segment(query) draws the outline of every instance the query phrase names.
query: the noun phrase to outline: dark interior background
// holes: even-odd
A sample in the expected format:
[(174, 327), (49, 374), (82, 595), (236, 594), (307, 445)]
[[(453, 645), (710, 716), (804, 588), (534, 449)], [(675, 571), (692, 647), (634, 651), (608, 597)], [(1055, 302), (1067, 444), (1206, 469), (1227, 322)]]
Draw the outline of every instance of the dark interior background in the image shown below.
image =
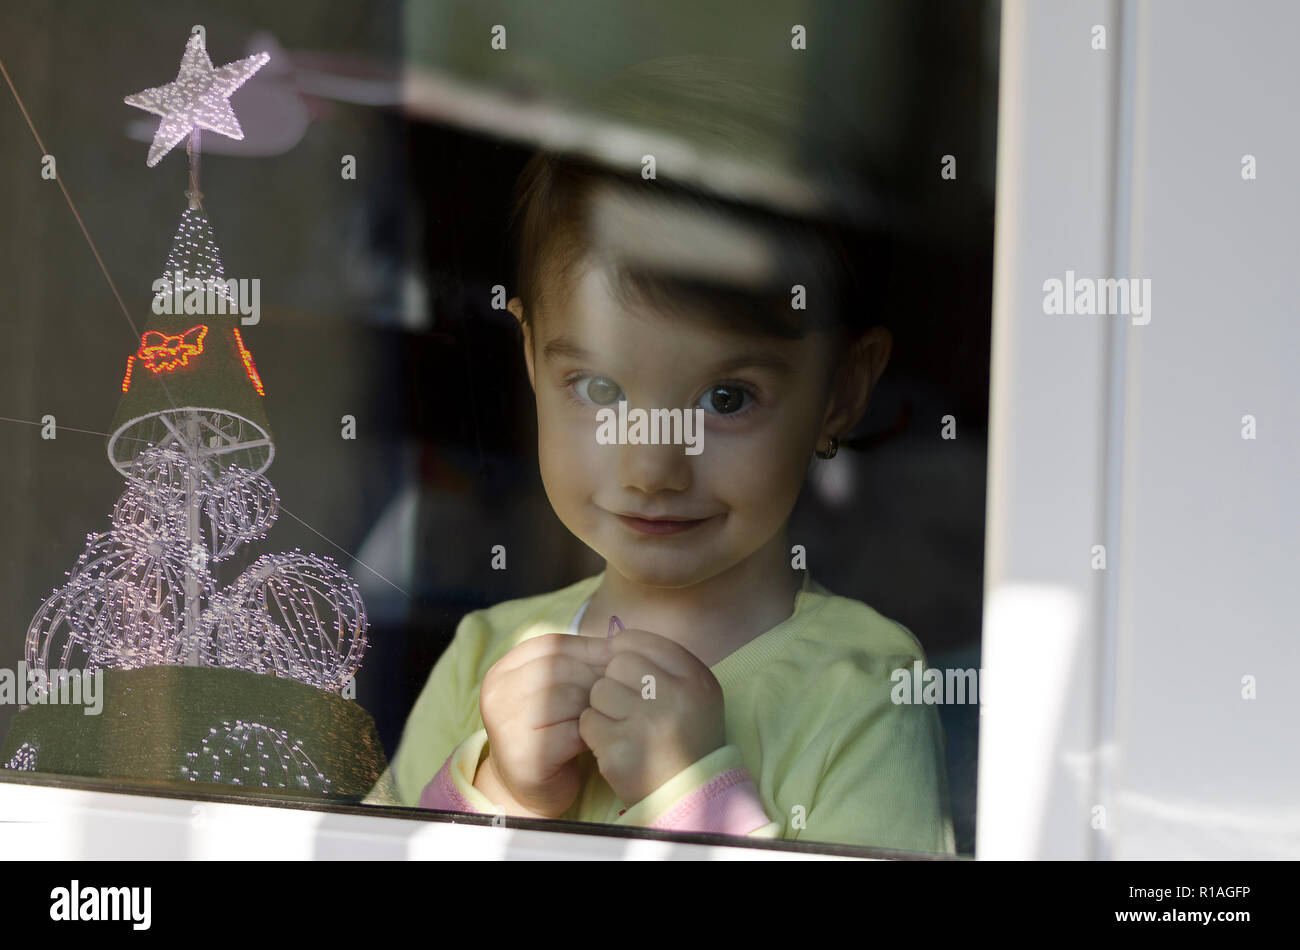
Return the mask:
[[(493, 285), (514, 289), (515, 258), (506, 233), (513, 181), (538, 144), (558, 128), (546, 115), (579, 115), (592, 129), (620, 119), (605, 81), (645, 62), (684, 56), (724, 60), (736, 78), (797, 97), (801, 107), (762, 126), (742, 147), (791, 179), (814, 182), (828, 198), (815, 211), (846, 231), (859, 264), (864, 306), (894, 333), (894, 353), (860, 433), (883, 434), (875, 446), (814, 466), (792, 526), (818, 581), (903, 623), (922, 641), (932, 666), (979, 667), (990, 331), (998, 10), (995, 3), (891, 0), (887, 2), (695, 3), (314, 2), (214, 3), (70, 0), (6, 5), (0, 12), (0, 56), (128, 307), (143, 317), (185, 199), (183, 145), (150, 170), (144, 160), (155, 119), (122, 104), (123, 96), (173, 79), (191, 24), (203, 23), (215, 65), (270, 47), (274, 60), (231, 99), (247, 134), (242, 144), (205, 134), (201, 187), (228, 276), (262, 279), (262, 321), (243, 334), (260, 370), (278, 453), (268, 473), (287, 511), (265, 539), (221, 567), (228, 580), (263, 553), (297, 548), (333, 556), (359, 580), (373, 624), (357, 691), (391, 754), (413, 700), (465, 611), (563, 586), (602, 567), (551, 513), (537, 474), (534, 413), (513, 318), (491, 306)], [(0, 664), (14, 667), (32, 614), (75, 562), (89, 532), (105, 531), (122, 482), (103, 452), (125, 361), (136, 341), (56, 183), (40, 179), (40, 152), (8, 87), (0, 87), (0, 283), (7, 291), (0, 379)], [(942, 707), (959, 852), (973, 853), (978, 707)], [(666, 109), (658, 129), (690, 136), (710, 121)], [(51, 412), (62, 426), (57, 440), (41, 440), (38, 420)], [(808, 27), (808, 51), (790, 51), (792, 23)], [(403, 67), (424, 81), (403, 98), (397, 79)], [(492, 25), (507, 25), (508, 50), (489, 48)], [(490, 570), (490, 549), (505, 544), (509, 570)], [(941, 156), (956, 156), (957, 180), (940, 178)], [(356, 417), (358, 438), (340, 439), (342, 415)], [(940, 439), (941, 416), (956, 417), (957, 439)], [(356, 181), (339, 176), (343, 155), (356, 157)], [(0, 706), (0, 735), (15, 710)]]

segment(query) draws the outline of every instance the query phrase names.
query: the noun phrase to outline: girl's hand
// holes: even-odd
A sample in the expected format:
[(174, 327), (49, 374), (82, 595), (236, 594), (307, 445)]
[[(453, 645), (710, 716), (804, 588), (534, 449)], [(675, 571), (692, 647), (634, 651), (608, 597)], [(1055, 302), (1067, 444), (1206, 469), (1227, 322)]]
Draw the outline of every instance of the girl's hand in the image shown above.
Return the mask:
[(474, 785), (510, 814), (549, 818), (561, 816), (574, 801), (580, 789), (580, 770), (575, 759), (586, 747), (579, 733), (579, 717), (588, 704), (588, 696), (613, 652), (608, 641), (590, 637), (553, 634), (528, 639), (505, 654), (486, 673), (480, 693), (480, 710), (489, 739), (489, 755), (479, 768)]
[(625, 629), (608, 640), (613, 652), (603, 675), (590, 689), (590, 707), (581, 713), (578, 723), (579, 735), (595, 755), (601, 773), (617, 796), (630, 807), (687, 767), (725, 744), (724, 698), (722, 688), (708, 667), (686, 648), (664, 637), (645, 630)]

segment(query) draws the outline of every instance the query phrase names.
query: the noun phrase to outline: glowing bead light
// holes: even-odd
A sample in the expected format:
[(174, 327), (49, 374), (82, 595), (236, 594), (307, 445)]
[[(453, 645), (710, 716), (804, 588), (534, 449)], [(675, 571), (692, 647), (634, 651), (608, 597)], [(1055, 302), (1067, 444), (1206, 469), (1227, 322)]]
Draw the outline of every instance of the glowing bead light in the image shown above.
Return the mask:
[(233, 723), (222, 721), (221, 726), (212, 728), (202, 741), (200, 750), (187, 753), (187, 763), (180, 771), (191, 782), (210, 782), (281, 789), (292, 789), (328, 794), (331, 783), (304, 751), (300, 739), (291, 739), (287, 732), (256, 723), (237, 720)]
[(215, 601), (204, 617), (204, 640), (212, 664), (278, 674), (332, 692), (341, 691), (358, 670), (368, 643), (366, 633), (368, 626), (364, 604), (354, 581), (329, 558), (305, 554), (296, 550), (292, 553), (263, 555)]
[(260, 376), (257, 371), (251, 354), (244, 345), (239, 329), (234, 327), (233, 332), (240, 356), (250, 380), (259, 396), (265, 396), (265, 391)]
[[(145, 542), (145, 532), (127, 531), (130, 543), (114, 532), (90, 536), (86, 551), (81, 555), (66, 584), (45, 601), (29, 626), (25, 654), (30, 667), (42, 669), (79, 668), (87, 672), (103, 668), (132, 669), (144, 666), (179, 663), (182, 658), (183, 595), (186, 573), (184, 562), (171, 556), (162, 541)], [(200, 587), (211, 587), (210, 578), (195, 578)]]
[(196, 325), (183, 333), (173, 335), (151, 330), (143, 333), (140, 347), (136, 355), (144, 366), (156, 374), (172, 370), (181, 366), (188, 366), (190, 357), (200, 355), (203, 351), (203, 344), (209, 329), (206, 325)]
[(37, 771), (37, 748), (24, 741), (15, 752), (9, 761), (5, 764), (5, 768), (12, 770), (25, 771)]
[(202, 508), (206, 525), (210, 527), (209, 538), (212, 560), (221, 560), (230, 556), (240, 545), (264, 538), (278, 517), (279, 497), (269, 480), (262, 475), (234, 465), (223, 473), (213, 486), (204, 493)]
[[(215, 305), (218, 297), (224, 299), (226, 308), (232, 312), (238, 310), (224, 275), (224, 268), (210, 222), (201, 208), (187, 207), (183, 213), (165, 263), (163, 274), (155, 284), (158, 288), (154, 299), (157, 306), (165, 306), (174, 313), (184, 312), (175, 306), (175, 297), (178, 291), (185, 293), (191, 281), (200, 281), (205, 291), (211, 286)], [(181, 282), (177, 285), (177, 274)]]

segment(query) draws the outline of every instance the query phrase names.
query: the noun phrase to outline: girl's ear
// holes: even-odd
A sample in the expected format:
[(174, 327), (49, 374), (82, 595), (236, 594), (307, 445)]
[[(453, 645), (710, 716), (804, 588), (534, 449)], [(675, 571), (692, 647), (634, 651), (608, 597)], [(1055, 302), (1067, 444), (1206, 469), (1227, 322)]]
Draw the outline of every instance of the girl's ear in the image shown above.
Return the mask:
[(852, 341), (841, 365), (839, 376), (828, 403), (822, 434), (843, 440), (865, 414), (872, 393), (887, 364), (892, 348), (892, 334), (885, 327), (872, 327)]
[(535, 390), (535, 383), (531, 324), (524, 321), (524, 311), (520, 298), (515, 297), (508, 300), (507, 307), (519, 323), (523, 335), (524, 353), (526, 365), (531, 387)]

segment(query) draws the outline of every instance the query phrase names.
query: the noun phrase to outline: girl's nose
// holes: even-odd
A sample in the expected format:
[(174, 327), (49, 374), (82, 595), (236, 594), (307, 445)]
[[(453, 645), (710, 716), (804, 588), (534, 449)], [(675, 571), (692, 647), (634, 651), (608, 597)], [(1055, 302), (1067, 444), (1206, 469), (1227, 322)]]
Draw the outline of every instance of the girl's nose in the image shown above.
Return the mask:
[(648, 494), (667, 491), (686, 491), (691, 485), (691, 457), (686, 455), (684, 445), (664, 444), (626, 444), (609, 447), (618, 453), (617, 476), (621, 487)]

